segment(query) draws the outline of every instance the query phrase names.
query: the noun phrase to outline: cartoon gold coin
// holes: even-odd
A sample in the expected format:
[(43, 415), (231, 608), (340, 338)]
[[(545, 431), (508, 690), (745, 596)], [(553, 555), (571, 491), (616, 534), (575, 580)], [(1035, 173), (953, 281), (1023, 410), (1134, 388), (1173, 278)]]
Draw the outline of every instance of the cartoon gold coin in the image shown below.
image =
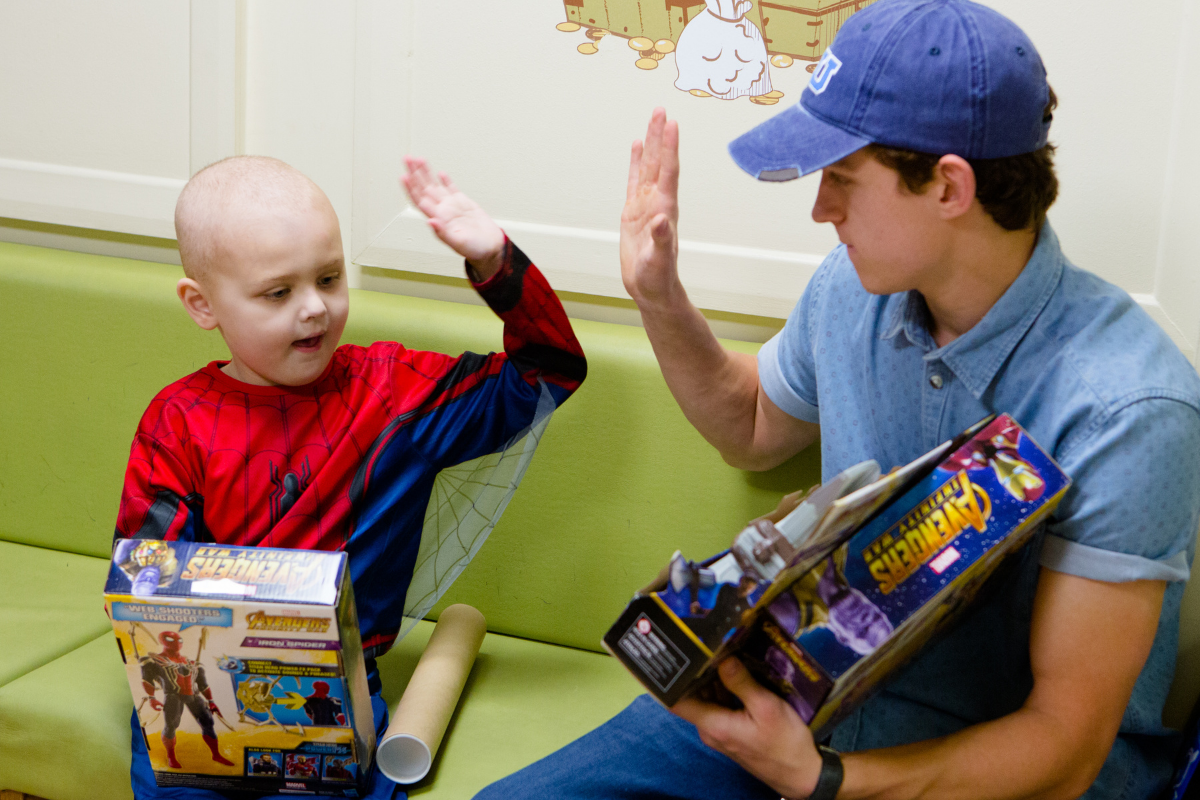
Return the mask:
[(771, 57), (770, 62), (772, 65), (778, 68), (787, 68), (793, 64), (794, 60), (791, 56), (784, 54), (778, 54)]
[(654, 43), (647, 37), (631, 37), (628, 42), (628, 46), (632, 49), (640, 51), (646, 51), (654, 48)]
[(560, 23), (556, 27), (556, 29), (562, 32), (573, 32), (578, 30), (582, 27), (578, 23), (570, 22), (569, 21)]
[(657, 53), (665, 55), (674, 51), (675, 43), (668, 39), (660, 39), (654, 43), (653, 48)]
[(655, 69), (658, 65), (658, 61), (652, 58), (640, 58), (634, 63), (639, 69), (648, 70)]
[(750, 98), (751, 102), (760, 105), (774, 105), (778, 103), (780, 99), (769, 97), (764, 95), (762, 96), (755, 96)]
[(592, 42), (586, 42), (581, 44), (577, 48), (578, 52), (585, 55), (591, 55), (598, 52), (598, 48), (596, 44)]
[(702, 90), (694, 89), (689, 91), (690, 94), (697, 97), (711, 97), (713, 96), (709, 93)]

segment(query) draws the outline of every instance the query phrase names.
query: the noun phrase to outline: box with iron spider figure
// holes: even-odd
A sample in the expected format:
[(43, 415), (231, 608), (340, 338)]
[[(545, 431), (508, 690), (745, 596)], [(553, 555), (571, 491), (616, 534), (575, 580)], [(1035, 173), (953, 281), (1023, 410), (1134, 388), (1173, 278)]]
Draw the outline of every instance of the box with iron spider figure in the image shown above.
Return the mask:
[(375, 748), (375, 732), (356, 612), (345, 553), (133, 539), (116, 541), (104, 596), (133, 696), (135, 710), (158, 785), (199, 787), (221, 791), (294, 792), (345, 797), (361, 797)]
[(1071, 480), (1010, 416), (993, 414), (911, 463), (882, 476), (876, 461), (861, 462), (808, 492), (786, 496), (773, 513), (754, 521), (735, 537), (732, 548), (697, 565), (677, 552), (658, 579), (635, 596), (602, 643), (667, 707), (690, 695), (736, 707), (739, 703), (716, 678), (716, 665), (735, 654), (759, 681), (787, 700), (820, 739), (866, 699), (881, 682), (966, 607), (1003, 559), (1025, 544), (1066, 493)]

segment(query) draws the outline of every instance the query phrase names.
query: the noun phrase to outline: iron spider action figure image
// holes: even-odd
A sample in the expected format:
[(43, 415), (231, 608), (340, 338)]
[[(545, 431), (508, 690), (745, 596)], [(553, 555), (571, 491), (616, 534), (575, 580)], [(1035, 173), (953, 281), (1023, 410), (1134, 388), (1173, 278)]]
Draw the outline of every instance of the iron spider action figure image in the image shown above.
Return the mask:
[[(141, 658), (143, 686), (150, 706), (155, 710), (163, 712), (164, 722), (161, 738), (171, 768), (180, 769), (181, 765), (175, 754), (176, 734), (185, 706), (200, 726), (203, 740), (211, 752), (213, 761), (231, 767), (234, 763), (221, 755), (214, 725), (214, 714), (220, 715), (219, 709), (213, 700), (203, 667), (197, 662), (187, 658), (181, 651), (183, 639), (179, 633), (165, 630), (157, 637), (164, 650), (157, 654), (151, 654)], [(164, 699), (160, 702), (155, 695), (161, 685)]]

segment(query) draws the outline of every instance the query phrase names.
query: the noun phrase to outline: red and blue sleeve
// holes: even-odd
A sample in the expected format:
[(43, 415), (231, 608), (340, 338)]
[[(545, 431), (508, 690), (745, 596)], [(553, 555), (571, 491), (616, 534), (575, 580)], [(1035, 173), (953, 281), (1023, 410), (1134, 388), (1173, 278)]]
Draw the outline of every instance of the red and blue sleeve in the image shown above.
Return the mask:
[(506, 238), (504, 262), (497, 273), (482, 283), (472, 283), (483, 299), (504, 323), (504, 352), (485, 355), (466, 353), (449, 363), (407, 429), (414, 444), (435, 466), (444, 467), (496, 451), (531, 427), (547, 397), (554, 407), (560, 406), (583, 382), (587, 368), (585, 356), (562, 306), (543, 275), (521, 250)]
[(204, 541), (208, 539), (203, 522), (202, 496), (197, 489), (192, 471), (185, 466), (182, 444), (187, 432), (178, 428), (185, 424), (181, 415), (173, 415), (160, 394), (146, 411), (135, 435), (125, 476), (114, 538), (144, 538), (170, 540)]

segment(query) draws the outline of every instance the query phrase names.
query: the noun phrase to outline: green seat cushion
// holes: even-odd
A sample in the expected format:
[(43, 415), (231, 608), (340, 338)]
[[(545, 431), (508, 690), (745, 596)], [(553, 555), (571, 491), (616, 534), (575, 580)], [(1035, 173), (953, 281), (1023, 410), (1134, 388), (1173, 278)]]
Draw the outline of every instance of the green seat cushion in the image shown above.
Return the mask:
[(102, 592), (109, 562), (97, 558), (0, 541), (0, 643), (0, 687), (100, 636), (110, 625), (103, 609)]
[(0, 687), (0, 789), (13, 790), (52, 800), (124, 800), (132, 797), (129, 779), (131, 694), (115, 640), (111, 632), (93, 640), (34, 671)]
[[(615, 715), (640, 693), (640, 686), (614, 658), (603, 655), (488, 633), (431, 774), (410, 790), (414, 797), (467, 799), (482, 787), (554, 751)], [(0, 688), (0, 787), (57, 800), (89, 800), (131, 797), (128, 781), (131, 695), (111, 632)], [(386, 698), (392, 706), (402, 693), (433, 628), (433, 623), (422, 622), (379, 663)]]
[[(644, 690), (616, 659), (605, 655), (490, 633), (486, 637), (460, 703), (429, 776), (410, 788), (410, 795), (431, 800), (455, 800), (469, 798), (486, 785), (536, 761), (581, 736), (617, 714)], [(379, 662), (385, 697), (392, 708), (399, 699), (434, 626), (429, 622), (421, 622), (396, 648)]]

